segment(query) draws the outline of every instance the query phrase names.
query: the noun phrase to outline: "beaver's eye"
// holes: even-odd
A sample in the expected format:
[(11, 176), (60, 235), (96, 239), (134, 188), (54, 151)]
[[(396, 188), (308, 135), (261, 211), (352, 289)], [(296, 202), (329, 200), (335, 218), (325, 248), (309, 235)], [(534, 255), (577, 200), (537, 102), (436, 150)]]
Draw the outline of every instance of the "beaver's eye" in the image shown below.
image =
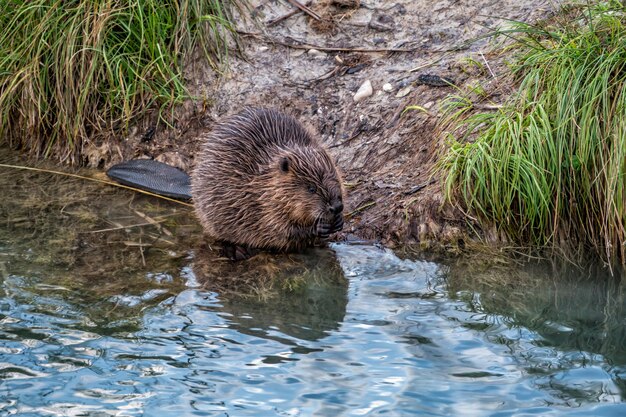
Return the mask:
[(308, 186), (308, 190), (311, 194), (315, 194), (317, 191), (317, 187), (314, 185), (310, 185)]

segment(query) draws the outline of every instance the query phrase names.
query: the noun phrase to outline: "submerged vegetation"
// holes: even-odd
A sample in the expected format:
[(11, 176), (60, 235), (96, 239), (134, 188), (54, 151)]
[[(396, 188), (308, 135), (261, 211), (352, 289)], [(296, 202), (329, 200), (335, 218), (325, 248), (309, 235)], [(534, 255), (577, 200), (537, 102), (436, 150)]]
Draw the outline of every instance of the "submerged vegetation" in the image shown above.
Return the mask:
[(494, 112), (472, 112), (473, 104), (466, 99), (449, 99), (449, 121), (457, 127), (455, 131), (458, 140), (454, 141), (440, 164), (445, 172), (444, 184), (447, 197), (459, 201), (468, 213), (479, 218), (482, 224), (494, 224), (502, 236), (521, 245), (575, 249), (593, 248), (604, 260), (626, 260), (626, 7), (618, 1), (581, 6), (570, 6), (551, 22), (533, 26), (520, 23), (501, 33), (513, 39), (513, 47), (519, 54), (512, 65), (513, 73), (519, 82), (519, 91), (508, 104)]
[(67, 163), (79, 163), (82, 148), (86, 142), (124, 131), (132, 119), (148, 109), (155, 109), (161, 112), (188, 96), (182, 76), (184, 60), (197, 51), (203, 51), (214, 67), (226, 58), (233, 37), (232, 10), (243, 5), (243, 0), (143, 0), (139, 1), (107, 0), (90, 1), (84, 0), (23, 0), (18, 1), (0, 1), (0, 24), (3, 29), (0, 35), (0, 137), (15, 146), (30, 150), (36, 156), (54, 156)]

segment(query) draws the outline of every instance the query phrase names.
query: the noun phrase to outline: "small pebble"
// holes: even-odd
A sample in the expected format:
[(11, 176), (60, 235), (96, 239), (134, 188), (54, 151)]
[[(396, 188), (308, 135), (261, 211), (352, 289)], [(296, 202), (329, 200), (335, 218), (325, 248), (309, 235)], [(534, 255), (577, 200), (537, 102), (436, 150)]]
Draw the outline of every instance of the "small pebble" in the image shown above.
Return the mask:
[(322, 59), (326, 58), (327, 54), (324, 52), (311, 48), (313, 49), (309, 49), (307, 53), (312, 57), (316, 59)]
[(386, 83), (382, 86), (382, 90), (386, 92), (390, 92), (393, 91), (393, 85), (390, 83)]
[(411, 85), (400, 90), (395, 96), (396, 98), (400, 98), (405, 96), (409, 94), (412, 88), (411, 89)]
[(259, 52), (265, 52), (269, 50), (269, 47), (267, 46), (260, 46), (258, 49)]
[(386, 31), (393, 31), (394, 19), (390, 16), (382, 14), (378, 14), (374, 13), (368, 25), (368, 27), (374, 30), (383, 32)]
[(353, 97), (354, 102), (358, 102), (372, 95), (373, 93), (373, 89), (370, 80), (366, 80), (359, 88), (358, 90)]

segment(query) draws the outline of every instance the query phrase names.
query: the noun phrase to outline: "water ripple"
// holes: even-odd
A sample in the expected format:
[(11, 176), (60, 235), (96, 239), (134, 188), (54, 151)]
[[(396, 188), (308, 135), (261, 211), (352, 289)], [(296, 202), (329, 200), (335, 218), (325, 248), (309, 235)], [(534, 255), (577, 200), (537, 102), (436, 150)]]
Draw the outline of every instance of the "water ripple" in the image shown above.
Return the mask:
[[(4, 295), (0, 297), (0, 414), (30, 416), (142, 416), (147, 415), (170, 416), (196, 415), (217, 416), (429, 416), (620, 415), (624, 410), (625, 353), (618, 350), (592, 351), (556, 343), (578, 341), (579, 326), (561, 318), (536, 319), (534, 327), (521, 324), (520, 317), (497, 309), (494, 299), (462, 288), (450, 297), (447, 270), (435, 263), (397, 258), (391, 251), (374, 247), (337, 245), (332, 246), (348, 280), (347, 287), (316, 287), (315, 291), (291, 294), (285, 304), (221, 299), (217, 293), (201, 290), (189, 266), (180, 267), (179, 273), (150, 273), (144, 277), (149, 286), (132, 294), (108, 294), (98, 301), (99, 310), (75, 301), (73, 289), (36, 278), (10, 274), (2, 283)], [(333, 298), (332, 308), (305, 310), (306, 305)], [(188, 284), (174, 294), (162, 285), (178, 285), (181, 280)]]

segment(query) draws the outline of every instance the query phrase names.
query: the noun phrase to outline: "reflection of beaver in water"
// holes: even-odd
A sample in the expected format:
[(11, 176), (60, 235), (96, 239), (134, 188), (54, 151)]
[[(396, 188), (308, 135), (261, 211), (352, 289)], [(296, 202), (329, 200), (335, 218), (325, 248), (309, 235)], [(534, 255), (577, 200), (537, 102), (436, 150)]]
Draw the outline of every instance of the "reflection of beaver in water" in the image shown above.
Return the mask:
[(229, 256), (236, 258), (250, 256), (250, 249), (296, 250), (312, 244), (316, 237), (327, 238), (331, 233), (341, 230), (343, 223), (343, 190), (339, 173), (327, 152), (294, 118), (273, 110), (248, 108), (217, 125), (207, 137), (197, 158), (192, 178), (192, 193), (196, 212), (207, 234), (231, 246)]

